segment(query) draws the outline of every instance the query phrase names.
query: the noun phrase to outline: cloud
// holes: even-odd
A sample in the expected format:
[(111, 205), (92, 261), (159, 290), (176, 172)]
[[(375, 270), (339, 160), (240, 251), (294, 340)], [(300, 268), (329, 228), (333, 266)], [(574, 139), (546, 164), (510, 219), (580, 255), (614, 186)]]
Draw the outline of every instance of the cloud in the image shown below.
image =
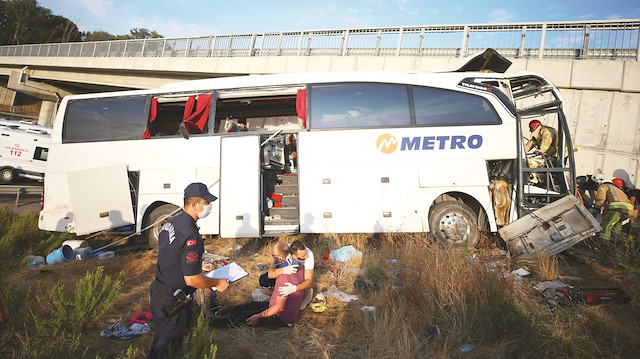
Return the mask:
[(74, 8), (80, 8), (84, 11), (88, 12), (92, 17), (100, 18), (100, 19), (109, 17), (109, 13), (114, 4), (114, 0), (60, 0), (60, 2), (64, 7), (73, 9)]
[(494, 23), (513, 22), (516, 17), (517, 16), (513, 13), (509, 13), (507, 10), (500, 8), (492, 10), (489, 14), (489, 19), (488, 19), (490, 23)]
[(623, 16), (615, 14), (613, 14), (606, 17), (607, 20), (612, 20), (623, 19)]
[(454, 7), (455, 12), (459, 13), (459, 14), (463, 12), (463, 7), (460, 5), (456, 4)]
[(345, 17), (342, 21), (345, 27), (361, 27), (362, 25), (362, 21), (360, 18), (354, 17)]

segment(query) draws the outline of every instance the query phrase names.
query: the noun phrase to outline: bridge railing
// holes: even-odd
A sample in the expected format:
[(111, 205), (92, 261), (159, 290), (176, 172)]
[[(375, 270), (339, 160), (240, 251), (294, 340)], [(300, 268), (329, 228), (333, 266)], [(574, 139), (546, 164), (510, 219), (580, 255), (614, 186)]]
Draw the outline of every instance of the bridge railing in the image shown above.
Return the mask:
[(275, 56), (307, 56), (326, 55), (349, 56), (430, 56), (463, 57), (490, 47), (509, 57), (526, 58), (622, 59), (640, 61), (639, 45), (640, 19), (617, 20), (459, 25), (448, 25), (322, 30), (253, 34), (151, 39), (0, 46), (0, 56), (73, 57), (222, 57)]

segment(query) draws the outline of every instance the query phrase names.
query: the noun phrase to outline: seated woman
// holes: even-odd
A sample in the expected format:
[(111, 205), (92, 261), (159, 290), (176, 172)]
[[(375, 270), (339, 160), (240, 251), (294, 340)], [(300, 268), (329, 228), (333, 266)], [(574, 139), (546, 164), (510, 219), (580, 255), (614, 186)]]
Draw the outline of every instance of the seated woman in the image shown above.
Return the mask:
[[(217, 312), (210, 320), (210, 326), (217, 327), (226, 327), (240, 324), (243, 322), (251, 326), (262, 326), (271, 328), (290, 327), (295, 323), (299, 316), (303, 295), (303, 291), (295, 292), (287, 296), (283, 296), (279, 294), (279, 288), (284, 287), (289, 283), (296, 285), (302, 282), (304, 278), (304, 268), (301, 266), (296, 273), (290, 274), (281, 274), (276, 280), (275, 286), (269, 302), (260, 302), (256, 301), (234, 306), (224, 307)], [(284, 260), (288, 252), (288, 247), (285, 242), (283, 247), (279, 242), (274, 249), (274, 253), (277, 253)]]

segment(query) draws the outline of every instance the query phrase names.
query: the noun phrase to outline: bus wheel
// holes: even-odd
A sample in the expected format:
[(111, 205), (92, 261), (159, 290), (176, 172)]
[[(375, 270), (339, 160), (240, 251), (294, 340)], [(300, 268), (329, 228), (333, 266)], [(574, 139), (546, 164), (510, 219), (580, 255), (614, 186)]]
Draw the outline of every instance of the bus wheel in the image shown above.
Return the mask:
[(156, 223), (146, 231), (145, 235), (148, 241), (149, 246), (153, 249), (157, 249), (159, 247), (158, 236), (161, 230), (163, 225), (170, 216), (178, 207), (172, 204), (164, 204), (152, 210), (150, 214), (147, 216), (145, 221), (143, 221), (143, 228), (145, 228), (153, 223)]
[(463, 203), (455, 201), (444, 201), (434, 205), (430, 212), (429, 219), (429, 228), (432, 235), (437, 241), (444, 245), (460, 247), (462, 246), (475, 247), (479, 239), (479, 231), (477, 221), (477, 216), (468, 206)]
[(12, 168), (3, 168), (0, 172), (0, 182), (6, 184), (10, 183), (14, 181), (16, 177), (16, 173), (14, 169)]

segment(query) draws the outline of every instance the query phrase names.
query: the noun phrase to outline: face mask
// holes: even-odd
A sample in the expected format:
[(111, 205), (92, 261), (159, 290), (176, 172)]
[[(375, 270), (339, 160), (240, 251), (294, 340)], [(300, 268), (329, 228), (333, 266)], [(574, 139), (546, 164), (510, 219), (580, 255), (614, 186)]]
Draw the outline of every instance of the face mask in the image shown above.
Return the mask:
[(201, 205), (203, 208), (203, 210), (199, 212), (198, 213), (198, 218), (201, 219), (207, 217), (211, 212), (212, 208), (212, 204), (210, 203), (207, 205)]

